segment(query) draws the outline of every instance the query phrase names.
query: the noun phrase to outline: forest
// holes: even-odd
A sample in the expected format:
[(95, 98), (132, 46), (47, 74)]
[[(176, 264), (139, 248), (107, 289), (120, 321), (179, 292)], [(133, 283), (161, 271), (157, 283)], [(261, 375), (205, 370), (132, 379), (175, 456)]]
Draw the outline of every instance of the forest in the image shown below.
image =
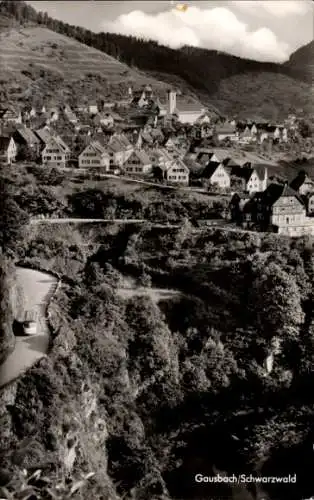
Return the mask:
[[(302, 500), (314, 493), (310, 472), (313, 466), (313, 353), (314, 331), (313, 314), (314, 238), (290, 239), (269, 234), (229, 233), (213, 227), (195, 234), (186, 218), (177, 229), (158, 229), (148, 225), (123, 228), (115, 224), (101, 227), (89, 225), (22, 228), (4, 249), (13, 262), (58, 273), (62, 280), (62, 288), (49, 306), (52, 335), (49, 356), (38, 363), (16, 382), (10, 404), (4, 403), (11, 393), (1, 393), (0, 478), (4, 498), (21, 498), (23, 487), (37, 499), (91, 498), (113, 500), (130, 499), (175, 500), (229, 498), (254, 499), (257, 492), (248, 485), (240, 490), (226, 485), (195, 484), (194, 474), (214, 475), (218, 471), (226, 473), (283, 476), (297, 474), (297, 484), (262, 485), (270, 500)], [(146, 295), (123, 298), (119, 292), (123, 282), (128, 275), (152, 291), (155, 287), (176, 289), (179, 293), (171, 299), (156, 301)], [(7, 197), (18, 196), (16, 184)], [(15, 212), (7, 202), (7, 218)], [(20, 179), (19, 190), (26, 179)]]

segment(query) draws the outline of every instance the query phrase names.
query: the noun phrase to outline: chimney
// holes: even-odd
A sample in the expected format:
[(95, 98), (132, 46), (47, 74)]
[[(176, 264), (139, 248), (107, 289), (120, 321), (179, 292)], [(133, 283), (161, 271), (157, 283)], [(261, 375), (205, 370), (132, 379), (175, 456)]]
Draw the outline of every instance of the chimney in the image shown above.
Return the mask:
[(171, 115), (173, 114), (176, 108), (176, 91), (172, 90), (168, 91), (168, 114)]

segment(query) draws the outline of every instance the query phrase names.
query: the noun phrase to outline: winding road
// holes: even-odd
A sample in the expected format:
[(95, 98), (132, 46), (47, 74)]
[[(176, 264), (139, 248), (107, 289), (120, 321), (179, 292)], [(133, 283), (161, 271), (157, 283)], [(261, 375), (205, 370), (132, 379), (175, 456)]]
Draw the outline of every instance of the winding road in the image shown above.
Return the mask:
[(49, 274), (27, 268), (18, 267), (16, 271), (18, 280), (23, 290), (25, 298), (25, 311), (33, 311), (38, 313), (38, 330), (36, 335), (28, 336), (20, 336), (16, 337), (16, 344), (14, 350), (0, 367), (0, 387), (3, 387), (16, 379), (35, 363), (40, 359), (46, 355), (49, 344), (49, 331), (46, 319), (46, 311), (49, 301), (57, 286), (57, 279)]

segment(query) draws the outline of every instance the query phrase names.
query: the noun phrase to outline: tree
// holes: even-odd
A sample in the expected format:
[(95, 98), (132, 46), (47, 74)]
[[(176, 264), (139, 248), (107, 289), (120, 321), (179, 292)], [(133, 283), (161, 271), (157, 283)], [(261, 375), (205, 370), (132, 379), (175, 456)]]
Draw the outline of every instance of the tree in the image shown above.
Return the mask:
[(279, 332), (283, 334), (286, 327), (291, 327), (295, 334), (298, 327), (299, 328), (304, 318), (301, 302), (301, 298), (300, 291), (293, 276), (282, 269), (278, 264), (272, 263), (268, 265), (259, 262), (259, 266), (256, 270), (256, 275), (250, 291), (250, 307), (254, 317), (254, 321), (258, 328), (266, 337), (270, 338)]
[(312, 130), (310, 125), (307, 121), (303, 120), (302, 119), (299, 123), (298, 128), (300, 134), (302, 138), (307, 138), (312, 136)]
[(14, 318), (13, 314), (12, 293), (12, 285), (14, 284), (15, 272), (14, 266), (6, 259), (4, 255), (0, 255), (1, 259), (0, 280), (0, 364), (4, 361), (14, 346), (13, 322)]
[(6, 253), (14, 250), (20, 241), (24, 236), (24, 229), (29, 221), (29, 217), (27, 213), (19, 207), (17, 203), (5, 192), (3, 192), (1, 197), (0, 208), (0, 246), (3, 252)]

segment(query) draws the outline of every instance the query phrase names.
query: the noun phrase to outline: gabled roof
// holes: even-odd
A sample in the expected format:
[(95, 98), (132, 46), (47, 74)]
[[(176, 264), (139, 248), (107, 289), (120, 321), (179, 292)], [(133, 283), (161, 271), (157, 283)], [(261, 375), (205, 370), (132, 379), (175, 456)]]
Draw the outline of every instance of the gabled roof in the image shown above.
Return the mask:
[(247, 182), (248, 182), (254, 171), (262, 182), (265, 178), (266, 172), (267, 167), (262, 165), (255, 165), (257, 166), (250, 167), (242, 166), (244, 167), (238, 166), (233, 166), (230, 173), (231, 175), (236, 177), (241, 178)]
[(28, 128), (23, 125), (21, 125), (16, 128), (16, 134), (18, 134), (23, 138), (26, 143), (31, 144), (39, 144), (39, 139), (32, 130)]
[(234, 176), (244, 180), (246, 182), (248, 182), (253, 172), (253, 168), (249, 167), (244, 167), (236, 166), (231, 168), (231, 173), (230, 171), (231, 176)]
[(265, 203), (271, 206), (281, 197), (295, 197), (303, 206), (304, 204), (302, 199), (297, 192), (290, 187), (287, 183), (283, 184), (271, 183), (264, 192), (262, 198)]
[(64, 153), (69, 153), (70, 151), (70, 149), (59, 136), (54, 136), (50, 138), (50, 140), (46, 143), (46, 147), (49, 145), (53, 144), (59, 147), (60, 150)]
[(150, 165), (151, 163), (151, 161), (149, 157), (145, 152), (146, 151), (135, 149), (130, 157), (135, 155), (139, 160), (142, 164), (143, 165)]
[(169, 164), (163, 169), (166, 171), (168, 171), (175, 167), (179, 167), (184, 168), (189, 174), (189, 170), (187, 166), (181, 159), (177, 158), (178, 159), (173, 159), (170, 164)]
[(119, 151), (127, 149), (131, 147), (132, 146), (127, 138), (124, 134), (114, 134), (111, 138), (109, 144), (110, 147), (117, 148), (116, 150)]
[(157, 159), (169, 162), (173, 161), (173, 158), (165, 148), (158, 148), (151, 152), (151, 156), (154, 158), (158, 158)]
[(35, 133), (44, 144), (48, 143), (52, 137), (52, 134), (50, 130), (44, 127), (45, 128), (40, 129), (35, 131)]
[(92, 150), (97, 154), (98, 154), (102, 155), (106, 153), (106, 149), (105, 148), (100, 142), (96, 140), (92, 140), (84, 149), (82, 152), (82, 153), (88, 148)]
[(152, 144), (153, 143), (153, 139), (150, 133), (146, 132), (142, 132), (141, 135), (142, 139), (149, 144)]
[(306, 182), (312, 183), (314, 186), (314, 181), (310, 178), (306, 172), (302, 170), (298, 174), (292, 181), (290, 184), (290, 186), (293, 190), (298, 191), (301, 186)]
[(204, 178), (210, 179), (212, 176), (216, 171), (221, 164), (222, 163), (216, 162), (209, 162), (205, 167), (200, 175)]

